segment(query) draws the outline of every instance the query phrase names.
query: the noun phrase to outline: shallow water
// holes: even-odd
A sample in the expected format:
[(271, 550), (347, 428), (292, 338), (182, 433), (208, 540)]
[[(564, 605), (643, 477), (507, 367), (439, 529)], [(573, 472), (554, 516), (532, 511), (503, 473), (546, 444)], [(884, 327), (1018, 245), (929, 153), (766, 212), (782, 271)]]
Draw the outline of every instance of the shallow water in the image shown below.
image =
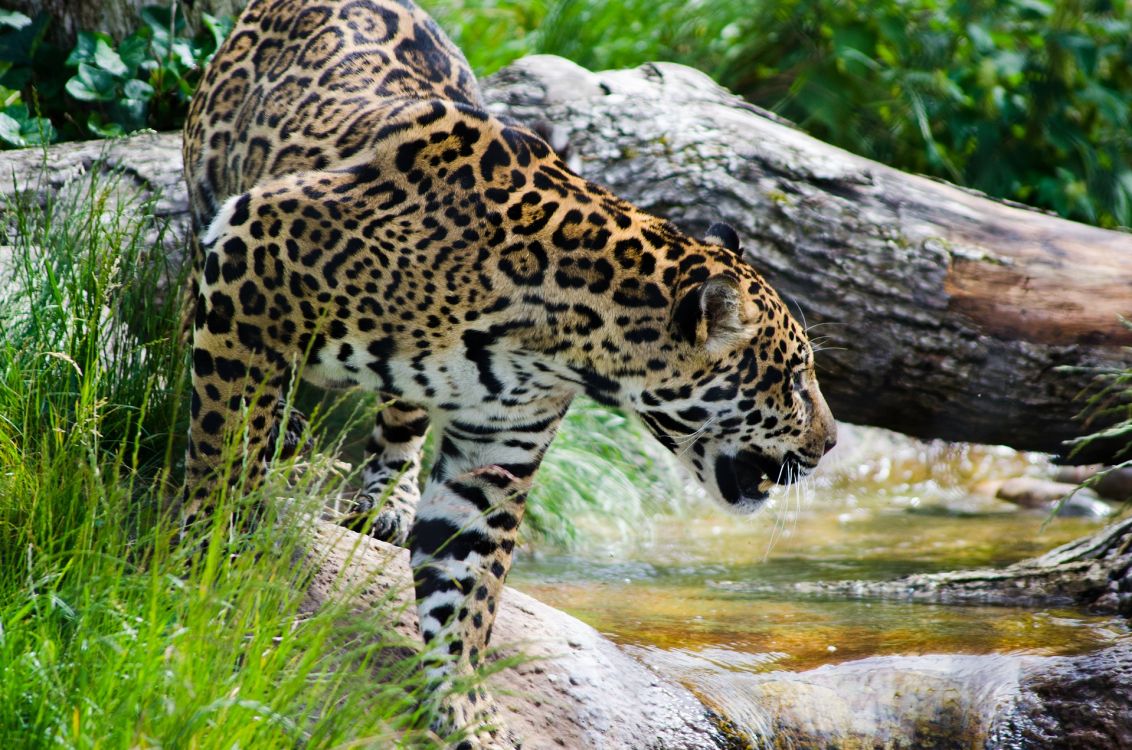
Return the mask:
[(755, 654), (758, 665), (797, 670), (874, 655), (941, 653), (1023, 653), (1048, 655), (1079, 653), (1105, 645), (1126, 631), (1121, 621), (1069, 611), (813, 598), (791, 593), (788, 585), (801, 581), (890, 578), (909, 573), (1011, 563), (1096, 529), (1097, 523), (1057, 521), (1044, 534), (1037, 534), (1042, 518), (1020, 514), (963, 518), (883, 513), (857, 523), (823, 524), (819, 513), (806, 511), (797, 528), (767, 551), (764, 531), (745, 529), (733, 520), (713, 517), (662, 522), (650, 542), (632, 545), (628, 560), (622, 550), (590, 548), (572, 555), (523, 559), (513, 568), (511, 584), (580, 618), (621, 643), (692, 652), (714, 649), (710, 658), (746, 669)]
[(1047, 472), (1043, 458), (1003, 450), (928, 446), (869, 433), (853, 455), (840, 459), (804, 498), (792, 491), (777, 497), (776, 506), (753, 518), (734, 517), (698, 500), (678, 516), (659, 519), (637, 539), (605, 538), (598, 523), (585, 544), (568, 554), (523, 555), (513, 568), (509, 583), (586, 621), (662, 671), (681, 680), (716, 705), (744, 713), (729, 693), (740, 691), (749, 675), (785, 670), (793, 672), (872, 657), (931, 655), (984, 655), (1039, 656), (1081, 654), (1130, 637), (1125, 621), (1063, 609), (1031, 609), (815, 598), (791, 592), (794, 583), (823, 580), (892, 578), (909, 573), (1004, 565), (1043, 552), (1103, 526), (1104, 521), (1060, 518), (1048, 522), (1044, 513), (1022, 512), (977, 491), (988, 478)]

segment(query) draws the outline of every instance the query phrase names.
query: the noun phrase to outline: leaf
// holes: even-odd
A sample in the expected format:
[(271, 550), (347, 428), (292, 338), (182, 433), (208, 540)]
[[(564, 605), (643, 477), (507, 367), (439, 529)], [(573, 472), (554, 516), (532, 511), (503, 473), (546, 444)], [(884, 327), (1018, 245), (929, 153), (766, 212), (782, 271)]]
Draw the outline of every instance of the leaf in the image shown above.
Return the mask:
[(5, 113), (0, 113), (0, 140), (12, 146), (21, 147), (26, 146), (27, 144), (21, 133), (21, 129), (20, 124), (17, 120)]
[(980, 54), (990, 54), (995, 48), (994, 39), (983, 25), (976, 23), (970, 23), (967, 27), (967, 33), (971, 42)]
[(1024, 11), (1028, 11), (1031, 15), (1043, 18), (1048, 18), (1053, 12), (1053, 6), (1049, 3), (1038, 0), (1014, 0), (1013, 4), (1020, 9)]
[(31, 23), (18, 28), (14, 28), (6, 33), (0, 34), (0, 59), (18, 65), (30, 65), (42, 41), (52, 17), (45, 13), (40, 13), (33, 19)]
[(134, 33), (122, 40), (118, 47), (118, 53), (129, 71), (128, 76), (134, 77), (142, 63), (149, 58), (149, 40), (140, 34)]
[(76, 43), (65, 63), (69, 67), (75, 67), (82, 63), (91, 63), (95, 61), (97, 47), (99, 42), (109, 45), (112, 41), (109, 36), (96, 32), (80, 31), (77, 36)]
[(5, 26), (17, 30), (22, 29), (32, 23), (32, 19), (21, 12), (0, 9), (0, 26)]
[(81, 101), (91, 101), (102, 102), (111, 101), (115, 98), (117, 82), (113, 76), (106, 72), (85, 63), (81, 63), (77, 74), (67, 81), (65, 89), (72, 97)]
[(178, 39), (171, 44), (171, 52), (175, 62), (179, 63), (182, 70), (190, 70), (196, 67), (197, 58), (201, 56), (198, 48), (186, 40)]
[(23, 145), (34, 145), (53, 142), (57, 136), (57, 131), (47, 118), (31, 117), (28, 110), (27, 106), (21, 103), (10, 106), (3, 110), (3, 114), (18, 123), (20, 135), (23, 141)]
[(213, 16), (207, 13), (202, 13), (202, 20), (203, 24), (212, 37), (212, 51), (218, 49), (233, 27), (233, 21), (228, 18), (221, 19)]
[(99, 137), (104, 138), (112, 138), (124, 136), (125, 132), (120, 124), (112, 122), (104, 122), (101, 116), (97, 113), (92, 113), (88, 116), (87, 123), (87, 127), (90, 132)]
[(172, 32), (173, 36), (181, 32), (184, 26), (184, 19), (179, 15), (174, 19), (171, 8), (160, 6), (146, 6), (141, 9), (140, 14), (142, 20), (153, 35), (154, 41), (162, 46), (167, 46)]
[(21, 91), (0, 86), (0, 109), (5, 109), (11, 106), (20, 104), (22, 100)]
[(123, 78), (127, 76), (129, 72), (125, 64), (120, 56), (106, 40), (100, 39), (96, 43), (95, 47), (93, 64), (105, 71), (118, 78)]
[(51, 121), (46, 118), (40, 117), (29, 118), (21, 129), (21, 131), (29, 145), (36, 145), (53, 143), (58, 137), (58, 133)]
[(147, 102), (139, 99), (123, 98), (115, 101), (109, 108), (109, 112), (114, 122), (120, 125), (124, 132), (132, 132), (146, 127)]
[(152, 86), (148, 83), (139, 79), (132, 79), (125, 84), (123, 91), (126, 98), (139, 100), (144, 102), (150, 100), (154, 96), (155, 92)]

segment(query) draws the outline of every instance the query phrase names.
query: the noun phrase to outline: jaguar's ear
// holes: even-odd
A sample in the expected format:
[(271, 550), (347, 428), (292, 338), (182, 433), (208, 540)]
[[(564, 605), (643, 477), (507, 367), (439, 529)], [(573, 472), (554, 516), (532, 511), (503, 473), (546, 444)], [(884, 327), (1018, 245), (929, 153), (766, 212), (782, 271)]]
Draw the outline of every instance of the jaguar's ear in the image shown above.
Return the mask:
[(726, 275), (715, 275), (688, 291), (675, 307), (673, 324), (680, 337), (685, 341), (704, 348), (710, 353), (720, 352), (730, 348), (744, 333), (739, 284), (733, 277)]
[(736, 231), (729, 225), (725, 223), (719, 222), (712, 225), (709, 228), (704, 238), (704, 242), (724, 247), (738, 254), (741, 254), (740, 241)]

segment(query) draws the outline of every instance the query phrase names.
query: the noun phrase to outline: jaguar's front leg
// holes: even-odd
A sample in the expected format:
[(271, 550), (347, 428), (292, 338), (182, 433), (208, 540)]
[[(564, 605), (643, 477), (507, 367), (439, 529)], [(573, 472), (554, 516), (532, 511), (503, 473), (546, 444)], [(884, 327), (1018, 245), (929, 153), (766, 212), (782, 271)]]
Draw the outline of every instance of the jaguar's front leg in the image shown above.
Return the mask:
[(362, 477), (363, 487), (350, 512), (342, 519), (341, 524), (359, 531), (366, 530), (374, 537), (398, 545), (405, 545), (420, 499), (419, 478), (422, 450), (429, 427), (429, 417), (425, 410), (400, 401), (392, 401), (377, 414), (374, 428), (366, 448), (366, 462)]
[[(410, 538), (421, 631), (429, 650), (430, 673), (442, 698), (434, 727), (442, 736), (463, 735), (456, 747), (460, 750), (515, 747), (504, 729), (498, 726), (493, 703), (482, 687), (461, 686), (462, 679), (470, 676), (482, 660), (491, 632), (532, 480), (546, 450), (569, 403), (569, 398), (555, 401), (536, 413), (524, 413), (523, 423), (504, 427), (477, 425), (469, 432), (461, 432), (469, 426), (461, 421), (445, 429), (436, 466), (425, 490)], [(491, 436), (488, 448), (484, 437)]]

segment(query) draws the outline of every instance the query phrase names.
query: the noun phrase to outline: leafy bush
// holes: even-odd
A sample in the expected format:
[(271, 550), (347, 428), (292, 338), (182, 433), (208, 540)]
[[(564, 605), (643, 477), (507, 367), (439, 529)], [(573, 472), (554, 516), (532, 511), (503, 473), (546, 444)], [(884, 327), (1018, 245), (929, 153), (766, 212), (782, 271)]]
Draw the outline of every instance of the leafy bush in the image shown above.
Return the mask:
[(74, 99), (98, 106), (88, 114), (87, 126), (91, 132), (104, 137), (119, 135), (143, 128), (170, 129), (180, 125), (203, 66), (222, 42), (232, 24), (204, 14), (204, 31), (192, 39), (185, 35), (185, 20), (170, 9), (150, 6), (141, 10), (142, 28), (124, 39), (115, 47), (112, 39), (102, 33), (80, 32), (76, 46), (67, 60), (67, 66), (78, 68), (76, 74), (68, 80), (65, 89)]
[[(40, 103), (33, 99), (31, 108), (24, 96), (23, 89), (32, 89), (33, 73), (38, 69), (36, 53), (43, 49), (42, 39), (49, 19), (44, 14), (35, 21), (20, 13), (0, 9), (0, 146), (22, 147), (53, 142), (58, 134), (49, 118), (33, 115), (32, 111), (42, 111)], [(45, 94), (50, 91), (51, 81), (44, 83)]]
[(573, 404), (535, 479), (524, 525), (524, 538), (567, 547), (577, 540), (579, 519), (588, 516), (599, 521), (606, 529), (615, 528), (622, 537), (630, 538), (649, 526), (656, 514), (675, 510), (688, 493), (690, 478), (636, 419), (581, 396)]
[[(3, 110), (19, 127), (0, 119), (0, 142), (15, 147), (51, 142), (61, 135), (65, 139), (118, 136), (141, 129), (169, 130), (180, 126), (204, 65), (231, 28), (232, 22), (203, 15), (203, 29), (190, 37), (183, 17), (170, 8), (151, 6), (141, 9), (141, 28), (118, 43), (100, 32), (81, 31), (62, 69), (57, 63), (62, 54), (44, 39), (51, 18), (45, 13), (33, 19), (15, 12), (0, 12), (0, 26), (9, 29), (0, 36), (0, 96), (13, 101)], [(40, 118), (27, 115), (30, 100)]]
[(884, 0), (789, 0), (760, 4), (752, 15), (736, 20), (735, 43), (720, 45), (716, 76), (752, 101), (772, 108), (820, 138), (906, 170), (933, 174), (994, 195), (1048, 208), (1064, 216), (1105, 226), (1132, 225), (1132, 137), (1129, 96), (1132, 86), (1132, 27), (1124, 4), (1100, 0)]

